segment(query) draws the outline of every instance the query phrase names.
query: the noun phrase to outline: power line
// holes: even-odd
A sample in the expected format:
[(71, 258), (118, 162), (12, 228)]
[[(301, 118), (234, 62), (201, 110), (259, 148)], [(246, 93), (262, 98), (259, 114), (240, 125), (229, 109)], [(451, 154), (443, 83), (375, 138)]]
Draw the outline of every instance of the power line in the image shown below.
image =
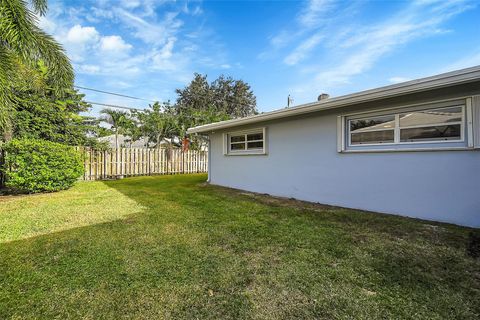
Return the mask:
[(102, 103), (89, 101), (85, 101), (86, 103), (94, 105), (97, 105), (109, 107), (123, 109), (129, 110), (133, 110), (144, 111), (144, 109), (142, 109), (131, 107), (117, 105), (109, 104)]
[(123, 97), (132, 99), (145, 101), (152, 102), (156, 102), (156, 101), (132, 96), (116, 93), (91, 88), (74, 85), (75, 88), (97, 92), (111, 95)]

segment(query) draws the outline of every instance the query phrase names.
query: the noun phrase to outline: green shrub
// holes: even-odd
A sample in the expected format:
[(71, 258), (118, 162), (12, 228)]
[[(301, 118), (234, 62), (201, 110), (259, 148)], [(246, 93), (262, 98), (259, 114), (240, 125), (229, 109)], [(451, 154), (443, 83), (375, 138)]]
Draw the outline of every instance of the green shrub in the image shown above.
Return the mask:
[(75, 182), (83, 173), (83, 162), (81, 154), (72, 147), (53, 142), (43, 140), (27, 139), (13, 140), (2, 147), (6, 151), (5, 158), (4, 169), (6, 176), (6, 186), (16, 191), (29, 193), (46, 192), (51, 192), (66, 189), (72, 186)]

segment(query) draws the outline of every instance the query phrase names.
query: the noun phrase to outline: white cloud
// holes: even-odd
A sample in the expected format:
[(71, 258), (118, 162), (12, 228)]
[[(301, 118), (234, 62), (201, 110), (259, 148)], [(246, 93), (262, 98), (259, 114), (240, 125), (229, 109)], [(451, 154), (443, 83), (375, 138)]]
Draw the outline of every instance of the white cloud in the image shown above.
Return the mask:
[(81, 27), (83, 26), (77, 24), (70, 29), (66, 35), (66, 41), (73, 44), (81, 44), (92, 43), (98, 41), (99, 37), (99, 33), (97, 31), (94, 27)]
[(187, 2), (186, 1), (183, 8), (183, 12), (186, 14), (189, 14), (193, 16), (196, 16), (202, 14), (203, 12), (202, 8), (199, 6), (195, 6), (192, 10), (189, 6), (189, 3)]
[(55, 31), (57, 27), (56, 23), (52, 20), (44, 16), (40, 16), (38, 19), (38, 26), (47, 33), (49, 34), (53, 34)]
[[(110, 86), (119, 87), (118, 83), (123, 83), (122, 87), (130, 87), (139, 90), (144, 87), (162, 96), (168, 96), (169, 92), (174, 93), (172, 86), (178, 86), (191, 80), (194, 69), (212, 68), (221, 69), (230, 66), (214, 30), (208, 29), (202, 16), (201, 2), (189, 2), (185, 12), (183, 3), (177, 3), (160, 0), (99, 0), (90, 2), (80, 2), (66, 5), (61, 1), (59, 7), (52, 3), (59, 10), (49, 11), (47, 17), (39, 19), (41, 26), (50, 32), (64, 46), (78, 76), (76, 81), (92, 81), (92, 86), (99, 83), (106, 88)], [(107, 30), (115, 30), (114, 33), (105, 33), (103, 27)], [(210, 61), (206, 61), (203, 57), (209, 57)], [(159, 6), (165, 6), (159, 11)], [(117, 83), (113, 84), (113, 78)]]
[(97, 65), (92, 65), (87, 64), (83, 65), (79, 65), (77, 69), (79, 72), (87, 74), (96, 74), (100, 72), (100, 67)]
[[(262, 60), (274, 56), (274, 53), (280, 49), (289, 47), (290, 52), (282, 61), (288, 65), (295, 65), (308, 57), (310, 52), (318, 46), (321, 39), (325, 38), (328, 33), (326, 30), (328, 26), (332, 25), (337, 29), (344, 24), (340, 20), (346, 16), (351, 18), (352, 14), (352, 8), (356, 8), (357, 4), (348, 4), (341, 13), (335, 12), (337, 4), (337, 0), (309, 0), (296, 17), (294, 22), (291, 27), (282, 30), (277, 34), (270, 37), (270, 41), (271, 48), (259, 54), (258, 58)], [(294, 46), (287, 47), (292, 44)]]
[[(420, 38), (441, 34), (441, 25), (453, 16), (469, 8), (468, 4), (463, 1), (448, 2), (440, 1), (429, 1), (427, 2), (414, 2), (393, 16), (382, 21), (360, 27), (346, 25), (339, 31), (335, 32), (334, 28), (329, 28), (323, 32), (329, 53), (331, 57), (327, 64), (323, 60), (321, 65), (317, 63), (309, 67), (307, 73), (313, 74), (313, 82), (311, 77), (306, 84), (300, 84), (291, 91), (303, 92), (321, 89), (325, 90), (339, 85), (348, 84), (351, 78), (368, 70), (381, 58), (407, 43)], [(283, 61), (287, 64), (294, 65), (309, 55), (304, 54), (314, 50), (322, 41), (309, 45), (308, 39), (303, 42)]]
[(317, 46), (324, 37), (322, 34), (314, 34), (314, 35), (308, 38), (304, 41), (291, 53), (284, 59), (284, 62), (288, 65), (294, 65), (296, 64), (305, 58), (310, 52), (312, 50)]
[(395, 76), (397, 77), (392, 77), (388, 79), (388, 81), (395, 84), (398, 83), (406, 82), (412, 80), (412, 79), (405, 77)]
[(168, 39), (167, 43), (159, 50), (154, 53), (152, 59), (154, 68), (158, 70), (173, 70), (177, 69), (177, 64), (172, 61), (171, 59), (173, 55), (173, 51), (176, 40), (173, 36), (172, 38)]
[(298, 19), (299, 23), (304, 27), (311, 28), (320, 24), (326, 13), (331, 10), (334, 5), (334, 1), (330, 0), (310, 0), (305, 8), (299, 13)]
[(96, 47), (100, 39), (100, 35), (97, 30), (93, 27), (88, 26), (84, 27), (78, 24), (77, 24), (69, 28), (65, 29), (60, 24), (57, 28), (57, 33), (53, 36), (61, 43), (62, 43), (66, 50), (68, 55), (73, 62), (83, 62), (87, 57), (87, 52), (91, 50)]
[(176, 39), (176, 38), (171, 37), (173, 38), (168, 39), (168, 41), (167, 42), (159, 52), (159, 53), (154, 56), (157, 58), (163, 60), (169, 59), (171, 58), (173, 54), (173, 50)]
[(132, 47), (133, 46), (125, 42), (122, 38), (122, 37), (115, 35), (111, 36), (106, 36), (101, 38), (100, 43), (100, 49), (105, 52), (110, 52), (121, 53), (129, 51)]
[(168, 38), (175, 35), (183, 24), (181, 20), (177, 19), (178, 12), (170, 12), (166, 13), (159, 23), (153, 22), (149, 22), (141, 17), (121, 8), (120, 8), (115, 11), (120, 19), (130, 28), (135, 30), (133, 35), (148, 44), (159, 45), (165, 44)]
[(141, 1), (137, 0), (121, 0), (120, 3), (123, 7), (133, 9), (131, 8), (136, 8), (140, 6), (141, 5)]

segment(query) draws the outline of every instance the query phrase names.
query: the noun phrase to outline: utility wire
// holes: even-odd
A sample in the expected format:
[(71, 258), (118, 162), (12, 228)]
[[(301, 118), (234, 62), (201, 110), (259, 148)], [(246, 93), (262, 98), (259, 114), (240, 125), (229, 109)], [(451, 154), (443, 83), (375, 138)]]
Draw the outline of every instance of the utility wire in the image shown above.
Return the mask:
[(151, 102), (155, 102), (157, 101), (141, 98), (135, 97), (133, 96), (125, 95), (117, 93), (110, 92), (96, 89), (90, 88), (74, 85), (75, 88), (92, 91), (106, 94), (123, 97), (132, 99), (146, 101)]
[(109, 107), (123, 109), (129, 110), (133, 110), (144, 111), (144, 109), (142, 109), (131, 107), (122, 106), (118, 105), (108, 104), (96, 102), (89, 101), (85, 101), (86, 103), (94, 105), (97, 105)]

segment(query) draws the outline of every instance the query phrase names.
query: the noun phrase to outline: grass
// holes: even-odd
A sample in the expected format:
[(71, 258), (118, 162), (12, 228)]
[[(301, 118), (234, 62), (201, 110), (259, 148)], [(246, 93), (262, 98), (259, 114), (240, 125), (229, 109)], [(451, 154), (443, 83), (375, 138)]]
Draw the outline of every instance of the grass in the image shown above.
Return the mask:
[(111, 319), (133, 318), (138, 319), (269, 319), (292, 318), (343, 319), (478, 319), (480, 313), (480, 261), (466, 256), (465, 249), (469, 229), (450, 225), (271, 198), (203, 184), (205, 175), (130, 178), (118, 181), (80, 183), (70, 190), (54, 194), (0, 198), (0, 319), (60, 318)]

